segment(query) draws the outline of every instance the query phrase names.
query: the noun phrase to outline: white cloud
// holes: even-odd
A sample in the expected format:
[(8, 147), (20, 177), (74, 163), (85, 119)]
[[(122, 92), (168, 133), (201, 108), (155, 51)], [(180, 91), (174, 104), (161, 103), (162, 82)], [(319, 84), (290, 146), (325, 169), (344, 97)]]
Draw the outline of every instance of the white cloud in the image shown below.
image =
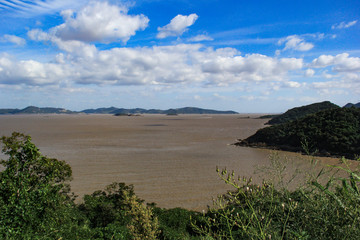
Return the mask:
[(162, 39), (171, 36), (179, 36), (183, 34), (186, 31), (188, 27), (194, 24), (198, 17), (198, 15), (196, 14), (191, 14), (187, 16), (181, 15), (180, 14), (178, 15), (172, 19), (170, 23), (163, 27), (158, 27), (159, 34), (158, 32), (157, 37), (157, 38)]
[(55, 36), (51, 33), (46, 33), (39, 29), (34, 29), (28, 32), (28, 36), (31, 40), (38, 41), (49, 41), (57, 45), (59, 49), (71, 54), (72, 57), (88, 58), (92, 58), (96, 55), (97, 51), (96, 47), (94, 45), (75, 40), (71, 40), (65, 41)]
[(313, 69), (307, 69), (305, 72), (305, 77), (310, 77), (314, 76), (315, 72)]
[(349, 53), (343, 53), (335, 56), (329, 55), (322, 55), (312, 61), (311, 66), (315, 68), (324, 68), (329, 66), (333, 66), (333, 71), (340, 72), (359, 72), (360, 70), (360, 58), (358, 57), (349, 57)]
[(355, 21), (346, 22), (342, 22), (337, 24), (335, 24), (330, 28), (335, 29), (343, 29), (348, 28), (355, 25), (357, 22), (357, 20), (353, 20)]
[(61, 81), (66, 74), (62, 66), (57, 64), (47, 63), (42, 63), (32, 60), (27, 60), (17, 61), (13, 59), (5, 55), (0, 58), (0, 83), (4, 84), (15, 85), (21, 84), (41, 86), (42, 85), (55, 84)]
[(135, 35), (136, 31), (145, 29), (148, 25), (149, 19), (143, 15), (132, 16), (127, 14), (128, 9), (124, 6), (111, 5), (106, 2), (92, 2), (76, 13), (71, 10), (66, 10), (61, 13), (64, 19), (64, 23), (52, 29), (55, 36), (65, 41), (70, 40), (74, 40), (88, 42), (102, 42), (107, 43), (120, 40), (126, 43), (131, 36)]
[(13, 43), (19, 46), (22, 46), (26, 44), (26, 40), (20, 37), (14, 35), (10, 35), (6, 34), (2, 37), (2, 41), (9, 42)]
[(285, 38), (279, 40), (279, 42), (278, 42), (280, 45), (285, 44), (284, 51), (287, 50), (306, 51), (312, 50), (311, 49), (315, 46), (311, 43), (309, 43), (299, 36), (295, 35), (292, 35)]
[(278, 59), (259, 54), (249, 54), (244, 57), (235, 55), (236, 56), (211, 56), (203, 59), (202, 71), (208, 75), (208, 79), (212, 84), (225, 85), (238, 82), (253, 82), (276, 81), (281, 81), (286, 79), (287, 73), (292, 70), (301, 69), (303, 65), (302, 59), (288, 58)]
[(287, 81), (288, 82), (284, 82), (282, 85), (283, 87), (288, 88), (299, 88), (303, 85), (301, 83), (293, 81)]
[(214, 39), (207, 35), (201, 34), (202, 35), (198, 35), (194, 37), (188, 39), (187, 41), (190, 42), (194, 42), (209, 41), (213, 41)]
[[(17, 61), (4, 58), (0, 65), (0, 82), (10, 84), (9, 79), (30, 85), (57, 84), (63, 79), (68, 79), (71, 75), (71, 82), (79, 84), (120, 85), (155, 85), (170, 86), (187, 84), (195, 84), (199, 86), (226, 86), (237, 83), (270, 82), (279, 82), (288, 80), (288, 72), (303, 68), (303, 60), (292, 58), (272, 58), (264, 55), (256, 54), (241, 56), (237, 50), (229, 48), (219, 49), (205, 48), (199, 44), (182, 44), (171, 46), (160, 46), (136, 48), (117, 48), (99, 51), (95, 46), (76, 41), (62, 41), (54, 37), (52, 41), (58, 44), (66, 53), (57, 55), (52, 63), (43, 63), (32, 61)], [(31, 73), (30, 66), (34, 67)]]
[(28, 33), (27, 34), (30, 39), (36, 41), (50, 41), (52, 37), (51, 35), (45, 32), (40, 29), (35, 29), (28, 31)]

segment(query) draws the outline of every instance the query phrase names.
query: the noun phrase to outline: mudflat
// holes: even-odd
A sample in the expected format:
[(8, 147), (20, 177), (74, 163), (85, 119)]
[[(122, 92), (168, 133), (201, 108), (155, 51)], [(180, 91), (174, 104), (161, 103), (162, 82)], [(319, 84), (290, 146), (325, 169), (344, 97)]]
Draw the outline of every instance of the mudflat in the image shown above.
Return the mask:
[(72, 190), (81, 198), (84, 194), (90, 194), (96, 190), (100, 190), (112, 182), (123, 182), (134, 185), (136, 194), (147, 202), (155, 202), (158, 206), (168, 208), (180, 207), (195, 210), (202, 210), (212, 203), (212, 198), (226, 191), (227, 186), (217, 177), (216, 166), (233, 170), (239, 175), (251, 176), (254, 170), (254, 166), (266, 164), (270, 150), (231, 146), (238, 138), (245, 138), (255, 133), (268, 120), (256, 119), (256, 115), (180, 115), (176, 116), (154, 115), (128, 116), (96, 115), (6, 115), (0, 116), (0, 135), (9, 135), (14, 131), (20, 132), (31, 135), (33, 141), (40, 149), (43, 154), (60, 160), (64, 160), (71, 165), (73, 172)]

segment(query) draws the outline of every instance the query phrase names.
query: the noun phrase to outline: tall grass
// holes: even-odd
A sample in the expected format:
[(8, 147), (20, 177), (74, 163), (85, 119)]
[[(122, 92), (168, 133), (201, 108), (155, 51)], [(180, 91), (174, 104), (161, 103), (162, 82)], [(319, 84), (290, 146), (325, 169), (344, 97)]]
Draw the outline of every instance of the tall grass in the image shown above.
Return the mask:
[[(265, 169), (270, 173), (268, 181), (264, 181), (260, 184), (254, 184), (251, 178), (237, 177), (234, 172), (217, 169), (219, 177), (234, 189), (218, 197), (211, 208), (203, 216), (203, 222), (193, 222), (194, 229), (205, 239), (360, 239), (360, 195), (359, 190), (360, 176), (358, 168), (351, 168), (348, 160), (342, 158), (340, 166), (326, 166), (320, 169), (316, 165), (316, 158), (311, 158), (311, 167), (309, 171), (300, 173), (296, 169), (289, 178), (287, 168), (287, 159), (283, 159), (277, 154), (272, 154), (270, 160), (271, 164)], [(289, 191), (289, 184), (300, 176), (305, 180), (295, 188)]]

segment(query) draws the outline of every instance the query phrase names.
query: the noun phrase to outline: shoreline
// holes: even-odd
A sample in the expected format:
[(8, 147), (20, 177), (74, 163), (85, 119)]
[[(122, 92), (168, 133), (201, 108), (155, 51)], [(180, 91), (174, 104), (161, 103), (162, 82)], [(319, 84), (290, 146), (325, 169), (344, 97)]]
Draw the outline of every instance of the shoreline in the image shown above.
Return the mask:
[[(301, 148), (288, 145), (269, 145), (265, 143), (261, 142), (257, 143), (250, 143), (244, 139), (238, 139), (236, 143), (232, 143), (232, 145), (242, 147), (246, 147), (262, 149), (274, 150), (291, 152), (296, 153), (303, 155), (309, 155)], [(348, 155), (344, 155), (332, 154), (329, 152), (323, 150), (321, 151), (317, 151), (310, 154), (312, 156), (317, 157), (338, 158), (340, 158), (339, 159), (344, 157), (349, 160), (354, 161), (359, 161), (355, 158), (357, 157), (352, 157)]]

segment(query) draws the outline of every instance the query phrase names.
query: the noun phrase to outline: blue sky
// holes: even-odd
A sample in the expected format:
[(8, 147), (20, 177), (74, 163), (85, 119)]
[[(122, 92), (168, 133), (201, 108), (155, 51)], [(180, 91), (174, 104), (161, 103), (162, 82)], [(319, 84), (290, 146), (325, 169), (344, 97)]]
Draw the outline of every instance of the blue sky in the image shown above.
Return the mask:
[(349, 102), (360, 103), (360, 1), (321, 1), (252, 1), (230, 0), (140, 0), (136, 1), (38, 0), (33, 1), (9, 0), (0, 0), (0, 108), (23, 108), (29, 105), (59, 107), (75, 110), (111, 106), (129, 108), (156, 108), (163, 109), (190, 106), (223, 110), (233, 110), (244, 113), (257, 112), (282, 112), (293, 107), (328, 100), (342, 106)]

